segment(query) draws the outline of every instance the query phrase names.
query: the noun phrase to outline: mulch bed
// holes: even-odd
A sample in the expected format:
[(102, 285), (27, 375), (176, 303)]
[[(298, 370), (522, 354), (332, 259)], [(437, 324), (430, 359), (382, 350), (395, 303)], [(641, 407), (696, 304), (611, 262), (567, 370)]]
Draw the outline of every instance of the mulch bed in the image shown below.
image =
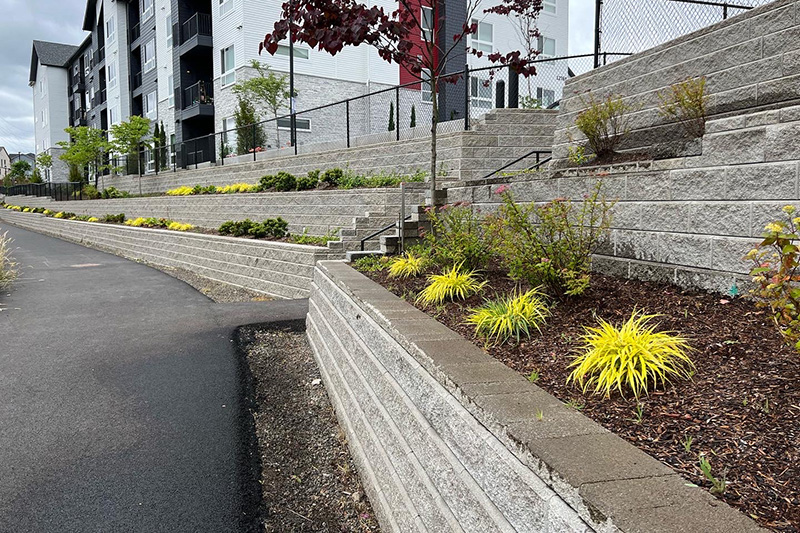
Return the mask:
[[(782, 532), (800, 532), (800, 356), (786, 345), (765, 312), (744, 298), (725, 298), (708, 293), (683, 290), (675, 286), (611, 278), (595, 274), (590, 289), (582, 296), (556, 303), (541, 334), (519, 344), (487, 347), (482, 339), (475, 339), (472, 327), (464, 324), (468, 311), (498, 293), (506, 293), (514, 288), (513, 282), (500, 274), (489, 274), (489, 290), (464, 302), (432, 307), (417, 306), (483, 348), (500, 361), (527, 376), (538, 371), (538, 385), (674, 469), (696, 485), (711, 488), (698, 466), (698, 453), (705, 453), (717, 478), (724, 474), (729, 486), (720, 498), (757, 520), (763, 526)], [(638, 410), (636, 399), (614, 395), (609, 399), (584, 393), (566, 383), (571, 357), (579, 348), (584, 325), (595, 325), (597, 316), (617, 324), (629, 318), (634, 309), (664, 315), (657, 319), (661, 329), (676, 331), (691, 339), (697, 371), (692, 381), (677, 382), (640, 399)], [(385, 271), (364, 273), (411, 303), (426, 284), (424, 278), (405, 280), (387, 279)], [(692, 437), (690, 451), (685, 450), (686, 437)]]
[(376, 532), (380, 530), (348, 450), (345, 437), (339, 426), (318, 369), (305, 336), (303, 323), (291, 323), (284, 325), (240, 328), (237, 341), (245, 355), (250, 372), (254, 406), (252, 413), (257, 437), (261, 471), (260, 479), (263, 502), (261, 532)]

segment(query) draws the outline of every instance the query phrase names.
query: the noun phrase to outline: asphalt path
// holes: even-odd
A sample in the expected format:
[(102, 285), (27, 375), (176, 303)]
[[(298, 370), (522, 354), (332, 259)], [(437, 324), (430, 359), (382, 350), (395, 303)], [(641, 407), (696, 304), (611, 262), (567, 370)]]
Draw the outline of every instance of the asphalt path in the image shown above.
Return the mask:
[(302, 318), (307, 310), (306, 300), (217, 305), (185, 283), (149, 267), (108, 254), (0, 223), (0, 230), (13, 238), (12, 252), (21, 274), (10, 290), (0, 292), (0, 532), (209, 532), (250, 531), (254, 526), (254, 509), (259, 495), (250, 454), (252, 440), (244, 395), (244, 375), (232, 336), (236, 326)]

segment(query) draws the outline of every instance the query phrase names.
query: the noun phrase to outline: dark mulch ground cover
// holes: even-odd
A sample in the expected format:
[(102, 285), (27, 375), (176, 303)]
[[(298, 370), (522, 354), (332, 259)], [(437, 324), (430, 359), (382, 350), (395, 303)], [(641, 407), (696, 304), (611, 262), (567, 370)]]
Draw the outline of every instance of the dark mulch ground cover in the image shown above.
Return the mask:
[(345, 437), (339, 426), (316, 364), (300, 323), (281, 326), (240, 328), (238, 342), (245, 354), (252, 379), (254, 407), (253, 411), (261, 468), (261, 483), (264, 509), (262, 532), (378, 532), (379, 528), (348, 450)]
[[(674, 286), (617, 279), (596, 275), (586, 295), (556, 303), (543, 333), (517, 345), (486, 347), (483, 340), (474, 338), (472, 327), (464, 324), (469, 309), (480, 305), (484, 299), (513, 289), (514, 283), (498, 274), (488, 276), (491, 289), (464, 302), (422, 309), (489, 352), (493, 356), (526, 376), (538, 372), (536, 384), (673, 468), (691, 482), (710, 489), (710, 485), (698, 467), (698, 453), (704, 452), (718, 478), (724, 474), (729, 486), (720, 498), (757, 520), (761, 525), (783, 532), (800, 532), (800, 356), (785, 344), (765, 312), (743, 297), (732, 299), (701, 292), (683, 290)], [(632, 398), (592, 396), (566, 384), (571, 356), (578, 350), (584, 325), (595, 325), (597, 316), (618, 324), (629, 318), (634, 309), (664, 315), (657, 319), (662, 330), (672, 330), (691, 338), (697, 371), (691, 382), (677, 382), (643, 398), (638, 403)], [(425, 284), (424, 278), (405, 280), (388, 279), (384, 271), (365, 273), (411, 303)], [(688, 452), (685, 445), (688, 438), (692, 439)]]

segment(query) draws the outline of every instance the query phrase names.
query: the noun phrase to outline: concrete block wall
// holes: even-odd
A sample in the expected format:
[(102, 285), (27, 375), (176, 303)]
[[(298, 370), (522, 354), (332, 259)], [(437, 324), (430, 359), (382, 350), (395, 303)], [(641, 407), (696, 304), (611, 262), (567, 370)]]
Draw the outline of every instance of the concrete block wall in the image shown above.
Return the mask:
[(800, 102), (800, 3), (796, 0), (779, 0), (649, 50), (569, 80), (566, 84), (555, 134), (554, 155), (556, 160), (565, 160), (570, 139), (580, 142), (584, 138), (574, 126), (575, 117), (586, 107), (585, 102), (589, 92), (599, 99), (611, 94), (623, 96), (635, 111), (630, 114), (631, 133), (622, 148), (631, 150), (646, 150), (654, 154), (661, 152), (675, 156), (693, 148), (680, 142), (665, 143), (663, 139), (680, 139), (683, 130), (658, 115), (659, 94), (671, 85), (692, 77), (706, 76), (710, 113), (714, 115), (748, 112)]
[[(300, 176), (314, 169), (347, 168), (361, 174), (394, 173), (413, 173), (417, 171), (427, 171), (430, 165), (430, 140), (428, 136), (349, 148), (293, 155), (258, 154), (259, 161), (243, 161), (237, 164), (228, 160), (222, 166), (209, 166), (158, 175), (134, 176), (106, 176), (101, 179), (100, 188), (112, 186), (136, 194), (154, 194), (185, 185), (223, 185), (235, 182), (256, 183), (263, 175), (286, 171)], [(438, 157), (440, 171), (447, 173), (445, 179), (471, 179), (483, 176), (534, 149), (550, 150), (557, 112), (544, 110), (522, 110), (502, 109), (490, 112), (470, 131), (461, 131), (440, 134)]]
[(0, 223), (5, 223), (113, 253), (135, 260), (142, 260), (155, 265), (182, 268), (216, 281), (242, 287), (279, 298), (306, 298), (309, 294), (315, 262), (324, 259), (333, 259), (344, 256), (324, 248), (283, 243), (205, 235), (172, 231), (111, 225), (49, 218), (39, 214), (22, 213), (0, 208)]
[(674, 471), (557, 400), (456, 333), (339, 261), (322, 261), (316, 267), (307, 320), (308, 337), (349, 446), (383, 532), (612, 532), (617, 531), (733, 533), (761, 531), (751, 520), (686, 481)]
[(744, 287), (747, 283), (747, 274), (751, 265), (741, 258), (759, 241), (765, 224), (781, 217), (781, 207), (794, 204), (800, 211), (800, 105), (710, 121), (703, 142), (703, 153), (698, 156), (580, 169), (566, 169), (544, 174), (536, 179), (524, 176), (508, 180), (498, 179), (448, 186), (448, 202), (468, 201), (487, 212), (499, 207), (500, 199), (494, 192), (501, 183), (510, 183), (517, 200), (542, 202), (561, 197), (580, 199), (601, 179), (608, 197), (620, 199), (614, 210), (614, 220), (610, 239), (601, 249), (593, 262), (596, 269), (620, 276), (668, 282), (727, 293), (735, 286)]

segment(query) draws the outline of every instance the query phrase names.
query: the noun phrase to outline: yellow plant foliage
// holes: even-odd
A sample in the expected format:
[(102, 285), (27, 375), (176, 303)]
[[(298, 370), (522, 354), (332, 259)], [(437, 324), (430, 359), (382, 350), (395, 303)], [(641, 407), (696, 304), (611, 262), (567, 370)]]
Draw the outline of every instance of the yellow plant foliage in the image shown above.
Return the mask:
[(445, 271), (440, 275), (432, 275), (428, 277), (429, 284), (420, 294), (417, 299), (418, 302), (428, 305), (441, 303), (447, 300), (465, 299), (474, 294), (478, 293), (483, 289), (487, 282), (479, 282), (475, 271), (467, 272), (461, 272), (461, 265), (456, 265)]
[(408, 254), (394, 260), (390, 266), (388, 276), (392, 278), (402, 278), (415, 277), (419, 275), (427, 265), (427, 259), (423, 256), (418, 256), (410, 252), (406, 253)]
[(473, 310), (467, 319), (467, 323), (475, 326), (477, 335), (486, 337), (489, 342), (502, 343), (514, 338), (519, 342), (523, 334), (529, 338), (533, 329), (540, 331), (540, 327), (550, 315), (546, 301), (539, 287), (523, 293), (517, 293), (492, 301), (486, 302), (482, 307)]
[(193, 188), (186, 186), (182, 186), (177, 188), (173, 189), (167, 191), (166, 194), (172, 196), (187, 196), (192, 194)]

